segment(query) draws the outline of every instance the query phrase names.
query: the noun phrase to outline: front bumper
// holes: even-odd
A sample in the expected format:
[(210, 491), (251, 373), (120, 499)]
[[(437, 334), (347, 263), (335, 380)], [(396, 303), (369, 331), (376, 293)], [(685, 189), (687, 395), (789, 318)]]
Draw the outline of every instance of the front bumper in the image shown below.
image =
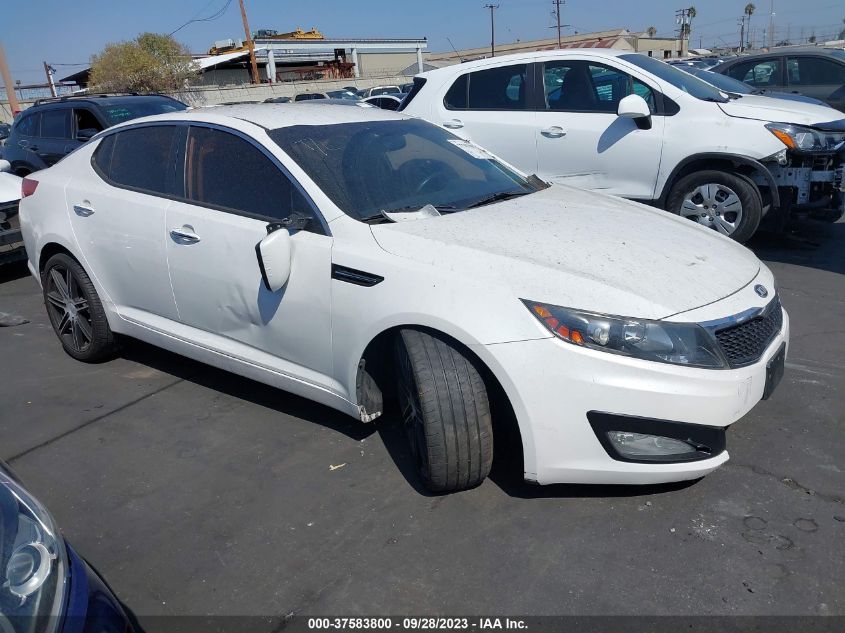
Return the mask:
[(789, 338), (789, 318), (784, 309), (782, 328), (756, 363), (735, 370), (709, 370), (645, 361), (577, 347), (554, 338), (550, 338), (484, 346), (487, 359), (506, 391), (516, 414), (522, 437), (526, 479), (540, 483), (651, 484), (693, 479), (707, 474), (728, 460), (728, 451), (723, 451), (706, 460), (668, 463), (635, 463), (613, 459), (602, 445), (588, 420), (588, 412), (604, 412), (619, 415), (686, 423), (724, 429), (747, 413), (762, 398), (766, 384), (767, 364)]

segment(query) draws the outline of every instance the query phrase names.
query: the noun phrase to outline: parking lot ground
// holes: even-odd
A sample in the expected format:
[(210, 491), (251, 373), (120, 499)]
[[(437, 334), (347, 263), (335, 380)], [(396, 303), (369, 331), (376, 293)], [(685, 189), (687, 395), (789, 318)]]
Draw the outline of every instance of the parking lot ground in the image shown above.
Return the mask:
[(773, 398), (760, 404), (729, 431), (730, 462), (697, 483), (657, 487), (531, 486), (501, 470), (476, 490), (445, 496), (423, 494), (413, 478), (404, 439), (393, 419), (365, 425), (313, 403), (135, 342), (119, 358), (97, 366), (77, 363), (63, 353), (50, 328), (37, 287), (21, 266), (0, 271), (0, 311), (23, 316), (30, 323), (0, 329), (2, 393), (0, 453), (50, 509), (70, 541), (106, 577), (120, 599), (141, 619), (156, 614), (264, 615), (307, 614), (767, 614), (792, 615), (845, 614), (845, 225), (800, 224), (800, 235), (818, 245), (763, 236), (750, 245), (775, 271), (782, 300), (792, 318), (792, 342), (785, 376)]

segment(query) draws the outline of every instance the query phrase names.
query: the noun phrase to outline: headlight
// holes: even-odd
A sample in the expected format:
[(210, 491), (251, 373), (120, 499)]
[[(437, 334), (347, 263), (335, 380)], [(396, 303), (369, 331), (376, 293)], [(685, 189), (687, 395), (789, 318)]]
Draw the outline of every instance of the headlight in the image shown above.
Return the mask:
[(790, 149), (799, 152), (830, 152), (839, 150), (845, 141), (845, 133), (839, 132), (827, 132), (790, 124), (778, 123), (768, 123), (764, 126)]
[[(67, 565), (67, 555), (64, 542), (47, 510), (0, 467), (0, 630), (16, 630), (47, 631), (55, 628), (61, 615), (64, 596)], [(12, 623), (29, 623), (22, 629), (15, 628)]]
[(579, 346), (646, 360), (706, 368), (727, 368), (728, 364), (721, 353), (715, 340), (699, 325), (692, 323), (672, 323), (590, 313), (532, 301), (522, 301), (539, 321), (557, 337), (569, 343)]

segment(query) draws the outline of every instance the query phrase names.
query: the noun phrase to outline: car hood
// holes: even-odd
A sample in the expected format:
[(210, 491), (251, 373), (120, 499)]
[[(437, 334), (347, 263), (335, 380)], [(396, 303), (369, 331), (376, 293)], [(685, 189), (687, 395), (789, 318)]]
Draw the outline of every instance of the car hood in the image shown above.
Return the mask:
[(732, 294), (752, 281), (760, 271), (760, 262), (751, 251), (707, 228), (654, 208), (610, 196), (557, 185), (532, 195), (445, 216), (372, 226), (372, 232), (379, 245), (389, 253), (437, 268), (442, 275), (477, 284), (517, 297), (608, 314), (659, 319), (709, 304)]
[(21, 196), (21, 185), (22, 179), (16, 175), (5, 172), (0, 172), (0, 205), (19, 200)]
[(726, 103), (720, 103), (719, 106), (728, 116), (765, 121), (789, 123), (812, 126), (842, 118), (842, 113), (828, 106), (776, 98), (772, 96), (754, 95), (743, 95), (740, 99), (732, 100)]

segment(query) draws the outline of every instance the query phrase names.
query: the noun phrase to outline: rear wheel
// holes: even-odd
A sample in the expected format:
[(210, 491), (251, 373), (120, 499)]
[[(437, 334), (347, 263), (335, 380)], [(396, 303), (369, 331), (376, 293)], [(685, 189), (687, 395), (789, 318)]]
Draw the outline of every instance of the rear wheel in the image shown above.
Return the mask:
[(740, 242), (748, 240), (756, 231), (762, 216), (762, 199), (759, 191), (752, 181), (742, 176), (716, 170), (705, 170), (686, 175), (671, 187), (666, 206), (668, 211), (685, 217)]
[(481, 483), (490, 472), (493, 456), (493, 437), (489, 399), (484, 382), (470, 358), (443, 336), (414, 329), (403, 329), (397, 338), (396, 351), (399, 384), (398, 393), (406, 435), (421, 478), (426, 487), (435, 492), (454, 491), (473, 487)]
[(55, 255), (48, 260), (42, 273), (42, 285), (45, 304), (51, 324), (65, 351), (75, 359), (87, 362), (94, 362), (105, 359), (115, 353), (118, 347), (114, 336), (110, 329), (106, 315), (92, 282), (79, 263), (65, 253)]

